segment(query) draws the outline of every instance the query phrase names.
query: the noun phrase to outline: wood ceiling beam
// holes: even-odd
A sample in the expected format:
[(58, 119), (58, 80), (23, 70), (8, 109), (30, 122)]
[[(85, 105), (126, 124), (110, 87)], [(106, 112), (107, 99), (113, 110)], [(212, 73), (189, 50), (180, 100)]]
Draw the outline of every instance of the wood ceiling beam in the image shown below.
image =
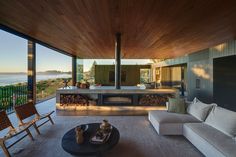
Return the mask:
[(195, 52), (236, 38), (236, 0), (203, 0), (199, 1), (193, 0), (169, 1), (159, 0), (80, 0), (60, 1), (56, 0), (38, 1), (26, 0), (22, 1), (16, 0), (0, 1), (0, 2), (0, 23), (34, 39), (59, 50), (81, 58), (115, 58), (114, 53), (114, 46), (115, 40), (114, 35), (117, 31), (122, 33), (122, 45), (121, 49), (124, 58), (141, 58), (145, 59), (166, 58), (172, 58)]

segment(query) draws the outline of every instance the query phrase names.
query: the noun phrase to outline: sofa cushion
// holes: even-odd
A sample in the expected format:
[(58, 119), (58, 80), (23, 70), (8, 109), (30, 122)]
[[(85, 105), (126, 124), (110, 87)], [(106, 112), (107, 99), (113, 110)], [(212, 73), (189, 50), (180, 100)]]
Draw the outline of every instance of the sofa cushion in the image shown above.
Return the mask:
[(232, 137), (235, 137), (236, 135), (236, 112), (231, 111), (220, 107), (214, 107), (211, 111), (206, 119), (205, 123), (219, 130)]
[(149, 120), (159, 134), (164, 135), (182, 135), (183, 131), (183, 123), (191, 123), (200, 122), (199, 120), (192, 116), (188, 114), (184, 114), (172, 113), (165, 111), (161, 111), (157, 110), (159, 111), (149, 111), (148, 116)]
[(196, 98), (195, 98), (192, 103), (188, 106), (187, 110), (187, 114), (188, 113), (195, 117), (199, 120), (201, 121), (205, 121), (206, 118), (213, 106), (216, 106), (216, 104), (207, 104), (202, 102)]
[(166, 111), (162, 111), (158, 110), (156, 111), (149, 111), (150, 115), (151, 113), (159, 123), (187, 123), (196, 122), (200, 122), (199, 120), (192, 116), (188, 114), (184, 114), (172, 113)]
[(168, 105), (168, 112), (179, 113), (183, 114), (186, 113), (185, 108), (185, 100), (180, 98), (169, 98), (168, 101), (169, 102)]
[(205, 155), (208, 156), (220, 157), (224, 156), (231, 157), (235, 156), (236, 152), (236, 143), (232, 137), (226, 135), (220, 131), (204, 123), (185, 123), (183, 127), (183, 135)]

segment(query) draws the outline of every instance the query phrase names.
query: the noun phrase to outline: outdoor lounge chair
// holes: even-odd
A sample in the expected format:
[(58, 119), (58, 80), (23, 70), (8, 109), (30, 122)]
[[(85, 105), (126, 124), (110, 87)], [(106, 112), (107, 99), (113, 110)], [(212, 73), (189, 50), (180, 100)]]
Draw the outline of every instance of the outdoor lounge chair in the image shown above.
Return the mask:
[[(34, 104), (30, 102), (19, 106), (15, 106), (14, 108), (17, 116), (20, 122), (18, 123), (23, 124), (32, 123), (33, 126), (38, 134), (40, 134), (39, 129), (37, 129), (49, 121), (53, 124), (54, 124), (53, 119), (52, 121), (51, 114), (55, 111), (48, 112), (50, 113), (43, 114), (39, 114), (36, 109)], [(47, 120), (38, 125), (36, 123), (40, 121), (44, 119), (47, 118)]]
[[(5, 111), (0, 111), (0, 131), (2, 131), (8, 128), (9, 129), (5, 136), (1, 137), (0, 138), (0, 146), (2, 147), (4, 154), (8, 157), (10, 157), (11, 156), (8, 150), (11, 147), (23, 139), (24, 137), (29, 136), (32, 141), (33, 139), (33, 138), (29, 130), (29, 127), (33, 124), (27, 123), (29, 124), (22, 125), (16, 128), (14, 128), (7, 115)], [(9, 144), (9, 145), (6, 145), (6, 141), (7, 143), (7, 144), (10, 139), (14, 140), (12, 144), (12, 140)], [(22, 133), (23, 135), (23, 132), (26, 132), (26, 134), (22, 136), (20, 134)], [(15, 136), (16, 140), (12, 138), (14, 138)], [(20, 136), (22, 137), (19, 137)]]

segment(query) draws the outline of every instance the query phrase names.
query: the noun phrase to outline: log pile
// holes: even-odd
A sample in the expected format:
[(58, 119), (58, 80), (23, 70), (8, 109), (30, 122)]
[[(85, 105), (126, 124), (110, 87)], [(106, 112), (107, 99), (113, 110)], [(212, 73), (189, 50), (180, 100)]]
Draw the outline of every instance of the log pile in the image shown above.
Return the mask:
[(139, 105), (146, 106), (165, 106), (167, 101), (168, 101), (168, 97), (174, 97), (171, 95), (144, 95), (140, 97), (139, 101)]
[(89, 99), (85, 96), (78, 94), (61, 94), (60, 97), (60, 105), (63, 106), (75, 105), (78, 106), (88, 106), (89, 104)]

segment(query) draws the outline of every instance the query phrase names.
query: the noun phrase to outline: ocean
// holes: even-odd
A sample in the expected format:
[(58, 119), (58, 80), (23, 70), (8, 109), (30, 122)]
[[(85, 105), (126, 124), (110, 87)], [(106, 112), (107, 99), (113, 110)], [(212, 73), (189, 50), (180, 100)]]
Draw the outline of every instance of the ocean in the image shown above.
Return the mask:
[[(27, 75), (25, 74), (0, 74), (0, 86), (4, 86), (14, 84), (27, 82)], [(67, 74), (37, 74), (36, 76), (36, 80), (38, 81), (51, 79), (62, 78), (71, 78), (71, 75)]]

